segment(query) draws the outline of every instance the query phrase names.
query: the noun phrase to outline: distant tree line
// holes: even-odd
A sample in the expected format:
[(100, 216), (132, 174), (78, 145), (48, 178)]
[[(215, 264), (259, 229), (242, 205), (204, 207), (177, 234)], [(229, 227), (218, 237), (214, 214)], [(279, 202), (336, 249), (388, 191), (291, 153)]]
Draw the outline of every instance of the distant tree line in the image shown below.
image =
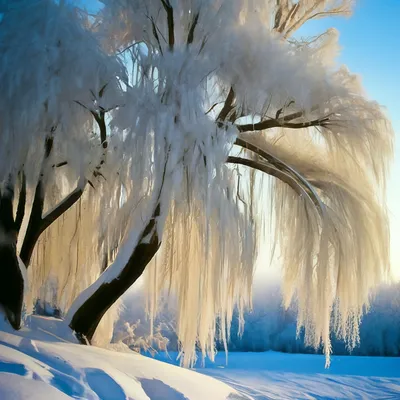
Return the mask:
[[(253, 311), (245, 313), (245, 323), (243, 335), (238, 335), (239, 323), (236, 311), (232, 323), (230, 340), (228, 344), (228, 351), (254, 352), (273, 351), (292, 353), (323, 353), (322, 347), (317, 350), (305, 345), (303, 330), (296, 336), (296, 324), (297, 318), (296, 309), (293, 305), (286, 311), (282, 305), (282, 299), (279, 285), (264, 289), (262, 294), (256, 291)], [(384, 285), (379, 288), (372, 299), (370, 309), (363, 316), (360, 327), (360, 343), (350, 352), (345, 343), (333, 333), (331, 337), (333, 354), (336, 355), (383, 356), (400, 356), (400, 283), (389, 285)], [(137, 294), (134, 301), (130, 300), (125, 302), (125, 308), (115, 330), (114, 340), (124, 337), (123, 333), (126, 329), (126, 321), (131, 320), (136, 329), (138, 341), (145, 337), (149, 334), (149, 327), (143, 307), (139, 307), (141, 294)], [(175, 328), (175, 320), (174, 311), (166, 307), (155, 322), (156, 329), (155, 331), (156, 339), (153, 347), (159, 351), (164, 351), (165, 339), (161, 348), (157, 348), (160, 336), (168, 340), (167, 351), (175, 351), (179, 348)], [(217, 342), (217, 351), (223, 351), (224, 347), (222, 342)], [(129, 337), (130, 344), (136, 342)], [(136, 326), (139, 319), (141, 326)], [(136, 304), (136, 308), (130, 305)], [(146, 351), (145, 346), (141, 349)]]

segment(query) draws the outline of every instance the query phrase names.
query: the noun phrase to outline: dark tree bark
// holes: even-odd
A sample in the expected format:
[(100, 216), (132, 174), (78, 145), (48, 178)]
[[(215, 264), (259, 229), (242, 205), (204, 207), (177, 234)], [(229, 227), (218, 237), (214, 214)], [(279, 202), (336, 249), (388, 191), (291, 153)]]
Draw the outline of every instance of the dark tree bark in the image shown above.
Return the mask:
[(33, 205), (25, 237), (21, 249), (20, 256), (27, 269), (29, 266), (32, 255), (37, 242), (42, 233), (54, 222), (67, 211), (81, 198), (83, 191), (79, 186), (62, 200), (52, 211), (43, 216), (43, 212), (44, 196), (41, 182), (39, 182), (36, 189)]
[(21, 249), (20, 256), (25, 265), (28, 266), (35, 246), (42, 232), (40, 228), (42, 219), (43, 208), (44, 202), (44, 197), (42, 181), (39, 179), (35, 192), (34, 199), (30, 216), (24, 240)]
[(16, 224), (14, 220), (13, 209), (13, 199), (14, 193), (12, 187), (7, 187), (0, 195), (0, 304), (3, 308), (10, 323), (14, 329), (19, 329), (21, 324), (21, 317), (23, 301), (24, 283), (22, 273), (20, 269), (16, 251), (17, 235)]
[(148, 264), (157, 252), (161, 243), (157, 233), (157, 219), (160, 214), (160, 205), (157, 205), (153, 214), (150, 220), (143, 230), (141, 234), (137, 245), (133, 251), (127, 263), (118, 276), (110, 282), (103, 283), (80, 307), (73, 316), (69, 326), (75, 333), (80, 342), (84, 344), (90, 343), (97, 328), (103, 316), (110, 308), (136, 281), (143, 273)]
[(53, 147), (54, 139), (53, 134), (56, 128), (53, 128), (51, 132), (52, 134), (46, 138), (45, 145), (45, 153), (40, 176), (35, 191), (33, 204), (25, 236), (21, 249), (20, 257), (26, 266), (28, 266), (36, 243), (40, 235), (44, 231), (40, 229), (41, 227), (42, 217), (44, 205), (43, 169), (44, 165), (49, 157)]

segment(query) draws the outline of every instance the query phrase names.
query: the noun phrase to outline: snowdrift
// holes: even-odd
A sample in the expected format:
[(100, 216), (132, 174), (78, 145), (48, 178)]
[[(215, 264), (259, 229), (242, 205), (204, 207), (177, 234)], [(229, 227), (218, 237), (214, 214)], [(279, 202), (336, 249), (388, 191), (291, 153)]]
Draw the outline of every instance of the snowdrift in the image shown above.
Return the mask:
[(4, 316), (0, 316), (0, 400), (28, 399), (33, 400), (63, 400), (67, 399), (104, 400), (221, 400), (246, 399), (229, 386), (213, 378), (139, 355), (122, 346), (116, 351), (77, 344), (72, 332), (63, 321), (54, 318), (30, 317), (23, 329), (16, 333), (4, 320)]

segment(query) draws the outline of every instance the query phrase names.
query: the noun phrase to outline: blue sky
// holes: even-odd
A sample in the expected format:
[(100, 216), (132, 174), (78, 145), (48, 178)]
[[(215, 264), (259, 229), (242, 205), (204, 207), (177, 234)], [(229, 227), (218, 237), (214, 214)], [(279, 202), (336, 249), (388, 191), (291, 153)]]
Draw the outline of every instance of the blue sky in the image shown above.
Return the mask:
[[(352, 72), (359, 74), (369, 97), (375, 100), (386, 108), (391, 119), (396, 135), (396, 142), (400, 135), (400, 35), (400, 0), (358, 0), (353, 16), (349, 18), (327, 18), (308, 22), (297, 34), (305, 37), (319, 34), (330, 27), (336, 28), (340, 33), (340, 44), (342, 48), (339, 62), (347, 65)], [(400, 140), (395, 145), (395, 158), (388, 187), (388, 197), (389, 213), (391, 222), (392, 260), (393, 273), (400, 279)]]

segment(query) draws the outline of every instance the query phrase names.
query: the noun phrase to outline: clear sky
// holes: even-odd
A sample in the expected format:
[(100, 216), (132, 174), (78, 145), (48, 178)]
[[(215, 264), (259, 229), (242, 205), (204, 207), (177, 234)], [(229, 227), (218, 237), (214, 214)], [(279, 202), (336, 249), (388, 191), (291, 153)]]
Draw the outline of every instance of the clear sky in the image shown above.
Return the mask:
[(340, 42), (342, 49), (339, 62), (347, 65), (351, 71), (360, 75), (364, 86), (370, 98), (377, 101), (386, 108), (391, 119), (396, 134), (395, 153), (395, 158), (388, 187), (388, 194), (389, 212), (391, 223), (391, 238), (392, 266), (395, 276), (400, 279), (400, 76), (400, 0), (358, 0), (353, 16), (349, 18), (328, 18), (309, 22), (297, 33), (305, 37), (318, 34), (330, 27), (336, 28), (340, 33)]

